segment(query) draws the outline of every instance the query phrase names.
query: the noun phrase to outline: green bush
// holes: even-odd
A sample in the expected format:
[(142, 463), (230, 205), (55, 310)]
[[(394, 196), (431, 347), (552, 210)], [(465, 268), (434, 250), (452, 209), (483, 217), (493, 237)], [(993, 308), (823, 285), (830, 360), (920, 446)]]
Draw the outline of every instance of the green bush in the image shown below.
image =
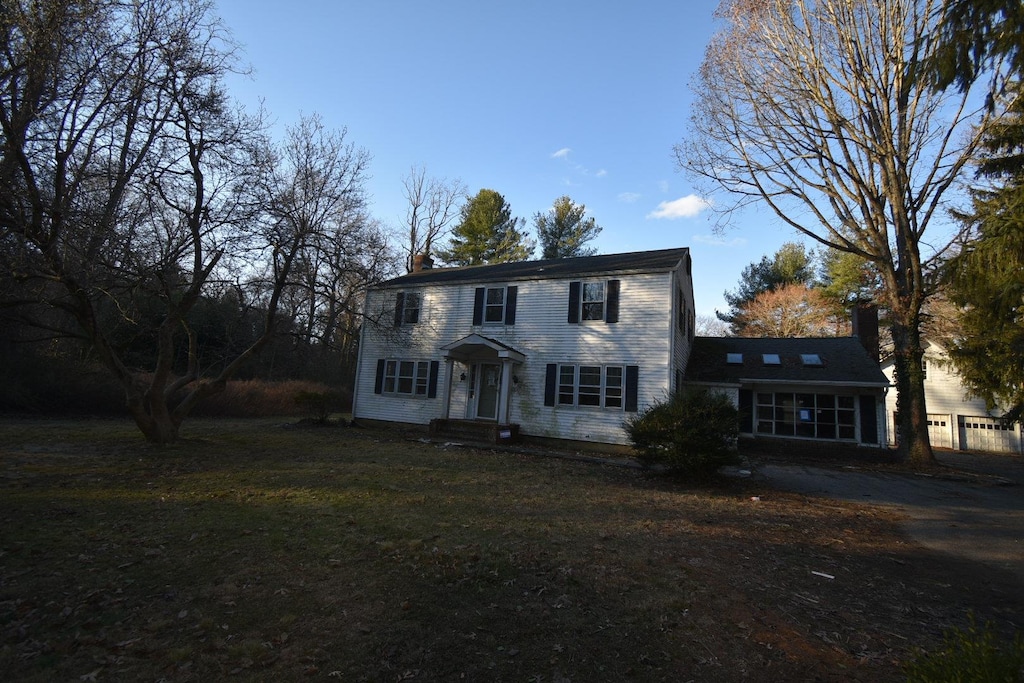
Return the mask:
[(968, 629), (951, 629), (945, 632), (943, 648), (933, 653), (923, 652), (905, 667), (908, 683), (1020, 683), (1024, 678), (1024, 639), (1018, 631), (1013, 641), (1004, 646), (989, 622), (979, 630), (972, 615)]
[(693, 478), (706, 478), (714, 474), (720, 466), (738, 463), (736, 444), (738, 436), (738, 411), (726, 395), (701, 388), (689, 388), (675, 393), (667, 400), (653, 405), (626, 422), (625, 427), (638, 459), (645, 465), (661, 465), (674, 473)]

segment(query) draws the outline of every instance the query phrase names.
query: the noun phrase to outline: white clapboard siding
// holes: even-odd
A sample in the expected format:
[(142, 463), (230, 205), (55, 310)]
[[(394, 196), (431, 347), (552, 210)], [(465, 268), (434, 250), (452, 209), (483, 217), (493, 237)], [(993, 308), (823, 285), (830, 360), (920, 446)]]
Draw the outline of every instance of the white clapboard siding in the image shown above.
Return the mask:
[[(963, 426), (965, 417), (987, 416), (987, 409), (983, 399), (969, 396), (955, 371), (947, 362), (945, 351), (940, 345), (926, 340), (925, 345), (926, 379), (924, 383), (927, 409), (930, 421), (929, 432), (933, 446), (960, 449), (977, 449), (978, 436), (968, 439)], [(1010, 431), (1013, 438), (986, 441), (984, 450), (993, 450), (1012, 453), (1020, 453), (1020, 425), (1013, 425)], [(896, 406), (896, 390), (890, 390), (886, 397), (886, 410), (890, 428), (890, 439), (894, 439), (895, 431), (893, 425)], [(890, 360), (882, 364), (882, 371), (893, 382), (893, 365)], [(971, 424), (985, 420), (970, 420)]]
[[(515, 325), (492, 324), (472, 325), (475, 290), (479, 283), (438, 284), (407, 290), (419, 292), (423, 299), (420, 323), (393, 327), (395, 298), (398, 290), (372, 289), (367, 297), (366, 310), (371, 317), (379, 317), (380, 325), (367, 325), (362, 339), (356, 389), (355, 417), (423, 424), (441, 415), (445, 368), (440, 347), (476, 333), (507, 345), (526, 356), (526, 362), (513, 368), (517, 381), (512, 390), (511, 421), (519, 424), (522, 434), (610, 443), (626, 443), (622, 423), (628, 414), (609, 409), (544, 406), (545, 372), (548, 363), (639, 365), (638, 403), (641, 410), (669, 393), (674, 367), (685, 365), (690, 343), (677, 329), (673, 309), (676, 290), (682, 286), (688, 306), (693, 306), (692, 285), (686, 275), (666, 271), (655, 273), (612, 273), (600, 278), (577, 278), (585, 281), (619, 279), (619, 322), (590, 321), (573, 324), (567, 321), (570, 279), (535, 279), (486, 284), (518, 286)], [(440, 361), (437, 399), (374, 395), (375, 370), (378, 358)], [(467, 417), (469, 368), (455, 362), (449, 415), (453, 418)]]

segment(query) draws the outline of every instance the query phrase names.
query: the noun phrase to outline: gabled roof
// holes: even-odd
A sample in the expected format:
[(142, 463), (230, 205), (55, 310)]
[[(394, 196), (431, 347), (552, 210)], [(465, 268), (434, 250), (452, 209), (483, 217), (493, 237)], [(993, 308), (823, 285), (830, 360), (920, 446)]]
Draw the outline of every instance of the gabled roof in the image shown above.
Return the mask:
[(459, 360), (466, 360), (496, 358), (509, 358), (520, 363), (525, 362), (526, 356), (510, 346), (499, 341), (477, 334), (473, 334), (439, 348), (445, 352), (444, 357)]
[[(781, 383), (817, 383), (833, 385), (889, 386), (888, 380), (856, 337), (816, 338), (753, 338), (731, 337), (695, 337), (687, 366), (686, 379), (690, 381), (737, 384), (752, 382)], [(778, 354), (779, 364), (765, 364), (763, 354)], [(820, 360), (820, 364), (805, 363), (801, 356), (816, 354)], [(742, 363), (730, 363), (727, 354), (742, 354)]]
[(411, 287), (429, 284), (526, 280), (596, 276), (605, 276), (615, 273), (661, 272), (671, 270), (689, 258), (688, 247), (662, 250), (600, 255), (583, 257), (527, 261), (475, 266), (427, 269), (416, 273), (411, 273), (381, 283), (378, 287)]

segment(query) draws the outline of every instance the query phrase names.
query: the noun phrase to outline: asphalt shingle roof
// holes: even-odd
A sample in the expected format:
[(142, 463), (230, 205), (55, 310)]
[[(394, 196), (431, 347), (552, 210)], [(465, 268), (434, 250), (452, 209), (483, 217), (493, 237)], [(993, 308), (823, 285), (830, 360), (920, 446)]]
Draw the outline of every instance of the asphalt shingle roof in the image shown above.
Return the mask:
[[(838, 383), (851, 383), (884, 386), (890, 384), (876, 362), (872, 360), (857, 337), (817, 338), (752, 338), (730, 337), (696, 337), (687, 367), (686, 378), (691, 381), (738, 383), (742, 381)], [(804, 365), (801, 354), (817, 354), (822, 362), (820, 366)], [(780, 365), (765, 365), (762, 354), (779, 354)], [(742, 354), (742, 364), (729, 364), (726, 356), (730, 354)]]
[(435, 268), (407, 274), (381, 283), (378, 287), (408, 287), (431, 284), (470, 282), (483, 282), (594, 276), (603, 276), (618, 272), (657, 272), (670, 270), (688, 258), (688, 247), (661, 250), (599, 255), (583, 257), (516, 262), (487, 265), (449, 268)]

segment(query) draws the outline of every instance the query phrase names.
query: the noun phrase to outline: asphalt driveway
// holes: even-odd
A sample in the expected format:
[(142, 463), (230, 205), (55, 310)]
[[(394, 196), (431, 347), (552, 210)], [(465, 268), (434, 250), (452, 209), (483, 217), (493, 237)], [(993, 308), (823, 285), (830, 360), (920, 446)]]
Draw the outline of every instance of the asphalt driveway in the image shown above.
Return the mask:
[(1012, 572), (1024, 582), (1024, 457), (1004, 456), (943, 451), (936, 454), (941, 463), (961, 470), (962, 474), (951, 472), (936, 476), (853, 468), (834, 469), (774, 462), (761, 464), (756, 470), (773, 488), (803, 494), (889, 507), (904, 514), (903, 528), (910, 537), (928, 548), (1000, 568)]

